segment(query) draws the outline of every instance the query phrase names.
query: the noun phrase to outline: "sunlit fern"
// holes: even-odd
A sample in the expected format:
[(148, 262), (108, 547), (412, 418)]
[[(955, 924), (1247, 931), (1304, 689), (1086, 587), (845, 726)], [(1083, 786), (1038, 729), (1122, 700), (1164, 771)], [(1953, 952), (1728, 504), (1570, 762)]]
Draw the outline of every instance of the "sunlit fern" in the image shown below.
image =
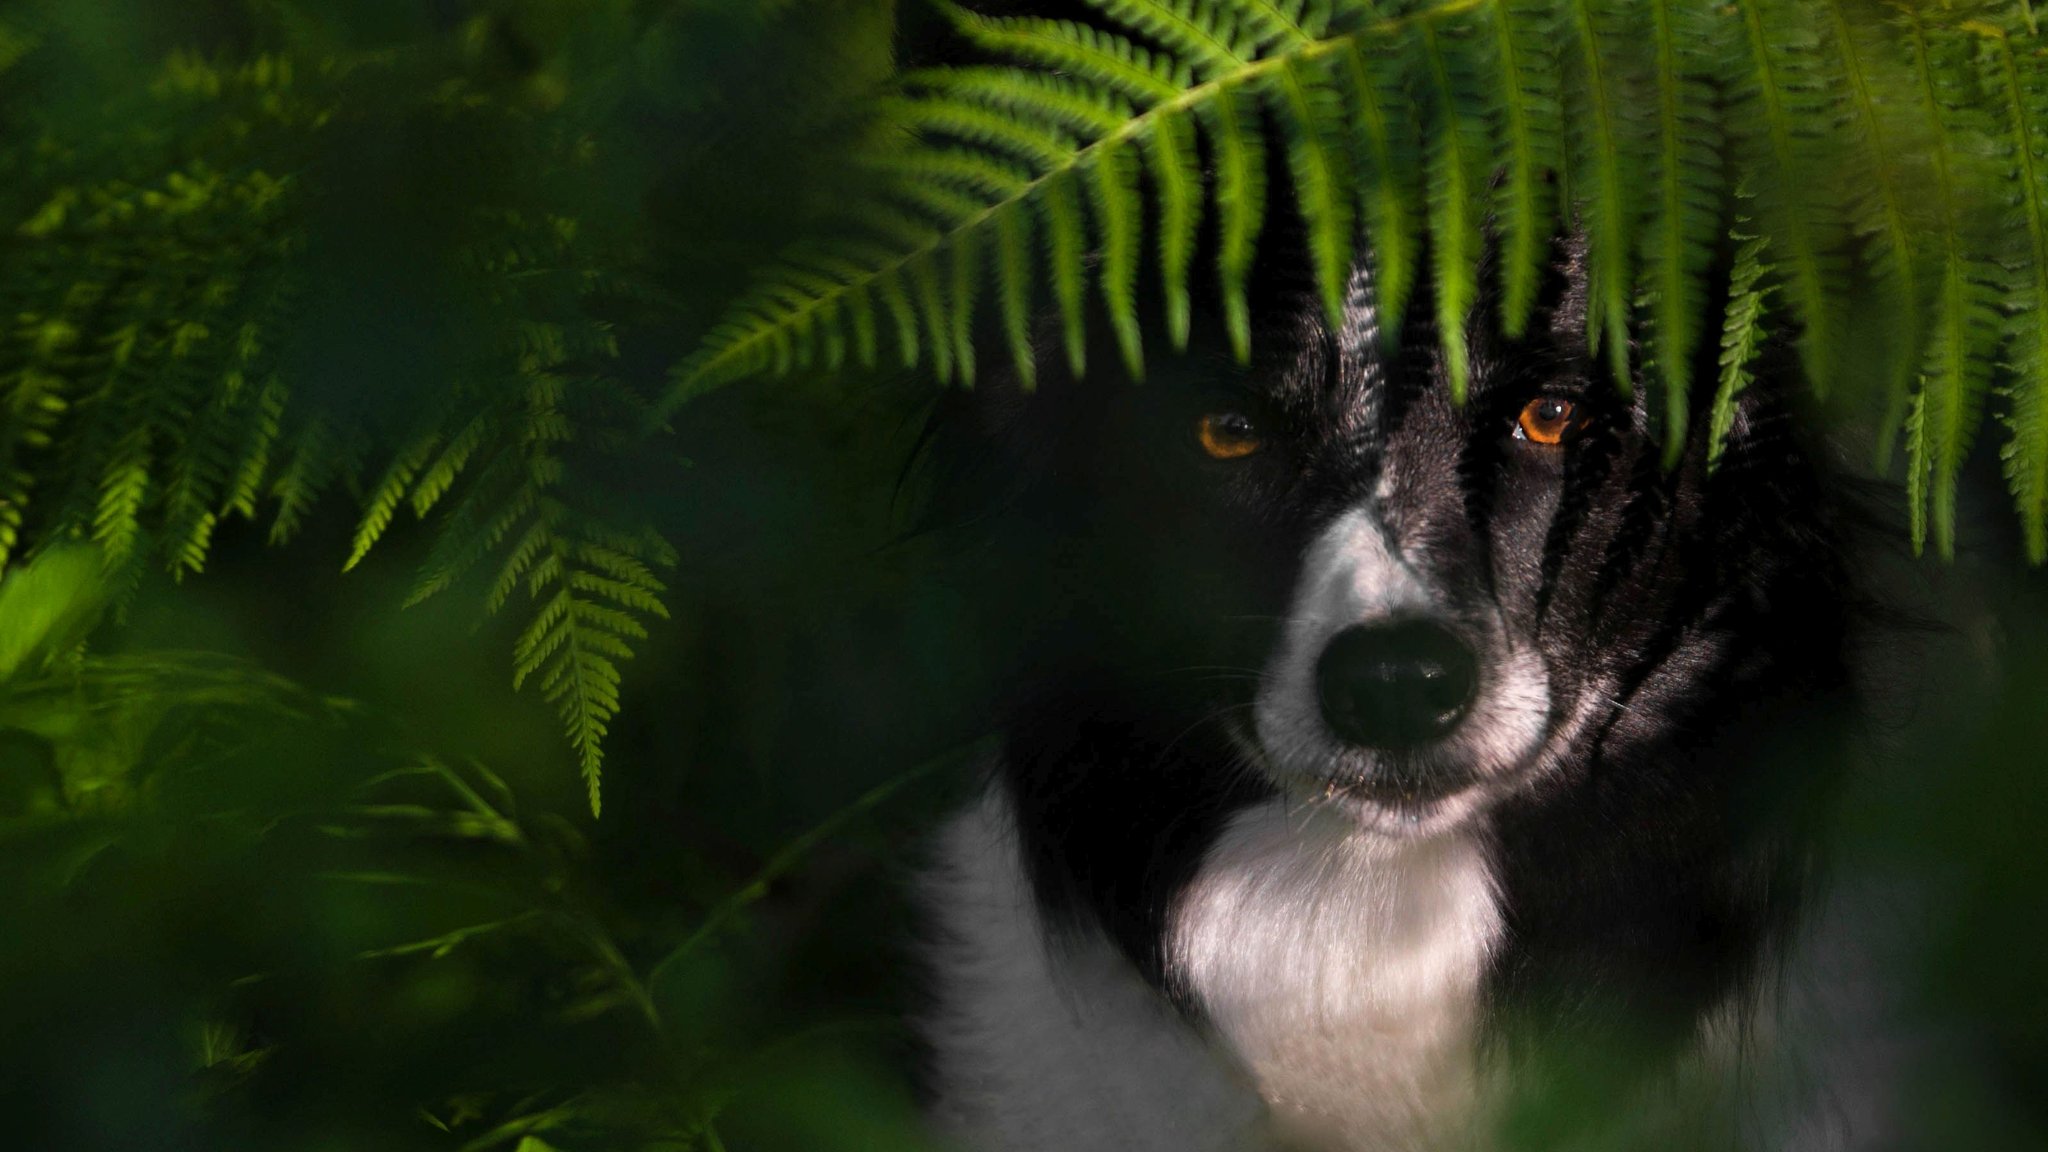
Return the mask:
[[(1335, 312), (1359, 241), (1373, 255), (1385, 309), (1399, 314), (1426, 246), (1451, 388), (1465, 389), (1464, 323), (1480, 294), (1482, 228), (1495, 234), (1503, 327), (1522, 329), (1552, 234), (1568, 219), (1588, 237), (1587, 341), (1621, 384), (1660, 388), (1671, 459), (1677, 456), (1704, 318), (1725, 310), (1760, 332), (1766, 300), (1821, 393), (1852, 384), (1888, 446), (1906, 419), (1914, 541), (1953, 551), (1955, 484), (1993, 386), (2009, 397), (2007, 467), (2034, 560), (2048, 558), (2048, 321), (2041, 303), (2048, 288), (2048, 57), (2030, 3), (2012, 0), (1919, 5), (1833, 0), (1420, 0), (1090, 0), (1088, 23), (948, 11), (958, 33), (991, 62), (906, 74), (888, 111), (905, 131), (901, 149), (880, 160), (886, 192), (849, 210), (843, 229), (794, 246), (676, 371), (670, 404), (746, 376), (894, 361), (971, 382), (977, 312), (990, 314), (1027, 386), (1037, 371), (1033, 315), (1045, 283), (1072, 369), (1082, 371), (1091, 286), (1132, 375), (1145, 362), (1136, 282), (1147, 238), (1158, 263), (1166, 340), (1186, 343), (1193, 257), (1205, 218), (1216, 239), (1216, 280), (1232, 347), (1244, 358), (1250, 341), (1245, 281), (1268, 208), (1265, 153), (1283, 151), (1323, 306)], [(1756, 271), (1739, 302), (1709, 301), (1708, 270), (1729, 226), (1736, 182), (1751, 188)], [(1851, 299), (1872, 301), (1877, 320), (1849, 316)]]
[[(24, 186), (50, 188), (12, 227), (0, 297), (0, 568), (74, 539), (91, 540), (109, 586), (125, 594), (153, 564), (180, 579), (203, 570), (223, 520), (268, 518), (271, 543), (291, 541), (320, 500), (345, 492), (363, 501), (348, 567), (357, 566), (405, 508), (439, 534), (418, 594), (449, 586), (487, 562), (485, 609), (522, 614), (513, 674), (557, 709), (596, 809), (605, 730), (619, 708), (620, 668), (652, 618), (665, 615), (656, 570), (674, 559), (660, 539), (610, 510), (587, 505), (562, 456), (574, 446), (628, 436), (642, 424), (640, 407), (606, 370), (617, 354), (611, 333), (583, 305), (606, 281), (573, 219), (472, 204), (448, 253), (476, 309), (476, 344), (445, 386), (419, 396), (416, 427), (398, 443), (359, 408), (306, 392), (277, 352), (304, 320), (306, 191), (299, 176), (335, 119), (357, 114), (387, 76), (374, 67), (305, 69), (280, 56), (229, 64), (175, 55), (157, 78), (139, 143), (110, 176), (54, 145), (0, 164)], [(489, 132), (520, 120), (473, 98), (460, 106)]]

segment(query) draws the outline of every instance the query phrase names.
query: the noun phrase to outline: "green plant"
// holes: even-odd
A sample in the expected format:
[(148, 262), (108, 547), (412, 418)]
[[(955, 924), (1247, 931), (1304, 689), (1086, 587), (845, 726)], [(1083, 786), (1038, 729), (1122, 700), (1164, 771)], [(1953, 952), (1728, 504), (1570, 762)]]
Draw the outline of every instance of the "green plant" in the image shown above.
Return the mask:
[[(894, 333), (895, 358), (968, 382), (982, 282), (1021, 379), (1033, 379), (1034, 271), (1052, 285), (1073, 370), (1082, 370), (1087, 282), (1094, 281), (1129, 373), (1143, 364), (1136, 289), (1141, 240), (1154, 238), (1169, 342), (1184, 345), (1197, 223), (1207, 214), (1216, 233), (1217, 281), (1237, 356), (1249, 354), (1245, 278), (1267, 209), (1264, 151), (1283, 150), (1325, 308), (1336, 313), (1359, 233), (1372, 254), (1387, 310), (1399, 314), (1427, 241), (1436, 315), (1454, 392), (1466, 384), (1465, 324), (1478, 296), (1483, 227), (1498, 233), (1501, 323), (1520, 332), (1552, 231), (1569, 219), (1587, 234), (1591, 301), (1586, 337), (1620, 384), (1661, 390), (1672, 459), (1683, 437), (1690, 364), (1709, 305), (1723, 312), (1724, 381), (1712, 422), (1718, 428), (1763, 324), (1793, 331), (1809, 381), (1823, 393), (1877, 376), (1857, 397), (1877, 418), (1881, 459), (1904, 427), (1914, 543), (1953, 553), (1955, 483), (1994, 387), (2008, 398), (2006, 461), (2033, 560), (2048, 559), (2048, 431), (2043, 353), (2048, 80), (2038, 22), (2025, 0), (1926, 5), (1774, 0), (1465, 0), (1380, 4), (1365, 0), (1088, 0), (1097, 22), (987, 17), (946, 5), (958, 34), (1001, 63), (908, 74), (895, 107), (901, 147), (875, 161), (892, 182), (833, 233), (794, 246), (678, 371), (666, 407), (740, 377), (878, 361), (878, 327)], [(1706, 267), (1739, 195), (1759, 243), (1743, 245), (1735, 292), (1708, 302)], [(1851, 302), (1880, 318), (1855, 328), (1883, 348), (1850, 362)]]
[[(1482, 250), (1495, 243), (1503, 324), (1520, 329), (1552, 233), (1571, 220), (1590, 242), (1588, 344), (1621, 384), (1658, 390), (1671, 451), (1681, 444), (1694, 348), (1721, 349), (1712, 435), (1769, 335), (1794, 338), (1814, 387), (1868, 411), (1885, 467), (1902, 433), (1914, 541), (1952, 552), (1956, 479), (1991, 409), (2030, 555), (2048, 552), (2048, 78), (2037, 20), (2024, 0), (1925, 5), (1789, 0), (1088, 0), (1090, 22), (983, 15), (941, 2), (944, 33), (980, 62), (891, 74), (886, 0), (841, 0), (819, 21), (773, 5), (736, 17), (711, 4), (481, 0), (456, 18), (232, 0), (222, 29), (146, 40), (152, 10), (38, 0), (0, 23), (0, 432), (0, 569), (26, 552), (80, 538), (98, 544), (125, 597), (152, 567), (183, 578), (204, 568), (224, 524), (261, 517), (277, 544), (301, 534), (320, 501), (345, 492), (357, 522), (340, 560), (360, 568), (412, 519), (432, 537), (411, 601), (474, 585), (487, 614), (510, 613), (514, 679), (552, 705), (596, 810), (607, 734), (621, 703), (622, 664), (670, 609), (676, 549), (641, 499), (678, 403), (738, 378), (900, 362), (970, 382), (986, 322), (1026, 384), (1038, 370), (1033, 317), (1049, 304), (1071, 370), (1085, 369), (1085, 327), (1106, 320), (1126, 372), (1142, 372), (1149, 338), (1184, 346), (1205, 234), (1233, 347), (1248, 354), (1246, 275), (1279, 195), (1266, 187), (1269, 152), (1303, 215), (1316, 284), (1333, 311), (1361, 241), (1392, 313), (1410, 304), (1423, 262), (1455, 389), (1464, 386), (1463, 322), (1479, 298)], [(736, 98), (723, 74), (675, 79), (676, 48), (714, 21), (775, 64)], [(775, 117), (749, 161), (796, 189), (781, 208), (748, 202), (725, 128), (735, 112)], [(1722, 245), (1742, 256), (1724, 299), (1708, 300), (1708, 263)], [(1157, 264), (1160, 322), (1145, 323), (1138, 288), (1143, 263)], [(638, 126), (664, 116), (694, 129), (650, 146)], [(119, 76), (85, 97), (67, 75)], [(694, 352), (669, 334), (708, 332)]]
[(721, 1131), (768, 1132), (772, 1147), (921, 1148), (908, 1101), (871, 1069), (892, 1022), (844, 1010), (821, 1020), (777, 1009), (775, 957), (750, 933), (773, 884), (958, 757), (950, 754), (881, 781), (695, 899), (620, 907), (629, 886), (606, 882), (595, 850), (576, 823), (531, 802), (489, 765), (406, 747), (390, 716), (308, 690), (240, 658), (180, 649), (99, 650), (112, 589), (97, 549), (76, 545), (48, 549), (0, 577), (0, 860), (11, 880), (0, 901), (10, 932), (0, 962), (22, 994), (0, 1012), (8, 1085), (78, 1084), (103, 1116), (61, 1136), (29, 1125), (39, 1147), (96, 1146), (165, 1136), (214, 1149), (353, 1140), (383, 1147), (465, 1149), (722, 1149)]
[[(49, 2), (0, 19), (0, 569), (37, 550), (84, 539), (96, 545), (124, 601), (153, 567), (181, 580), (204, 569), (224, 523), (262, 520), (271, 544), (291, 542), (338, 492), (356, 506), (343, 566), (360, 567), (405, 519), (426, 522), (434, 537), (407, 603), (475, 584), (487, 614), (513, 613), (513, 679), (553, 706), (597, 812), (606, 732), (620, 706), (621, 666), (662, 618), (675, 554), (632, 489), (645, 486), (654, 447), (642, 435), (655, 382), (621, 368), (620, 317), (675, 318), (687, 305), (641, 257), (653, 234), (628, 176), (643, 164), (629, 125), (698, 97), (652, 67), (683, 38), (687, 6), (521, 0), (483, 4), (461, 19), (398, 18), (374, 5), (231, 4), (170, 36), (170, 51), (125, 45), (152, 28), (150, 6)], [(793, 46), (787, 68), (810, 68), (812, 86), (854, 85), (877, 66), (867, 38), (821, 68), (765, 8), (728, 35)], [(72, 87), (82, 75), (115, 78), (87, 96)], [(819, 38), (845, 29), (844, 18), (819, 22)]]

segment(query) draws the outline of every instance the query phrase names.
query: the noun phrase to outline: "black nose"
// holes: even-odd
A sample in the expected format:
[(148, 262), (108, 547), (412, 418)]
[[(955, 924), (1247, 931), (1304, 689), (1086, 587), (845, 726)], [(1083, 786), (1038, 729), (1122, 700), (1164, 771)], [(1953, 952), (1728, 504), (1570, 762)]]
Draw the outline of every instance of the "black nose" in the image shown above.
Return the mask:
[(1476, 690), (1476, 660), (1470, 648), (1446, 628), (1420, 619), (1388, 624), (1352, 626), (1337, 635), (1325, 649), (1315, 670), (1322, 716), (1339, 737), (1352, 744), (1391, 750), (1411, 748), (1440, 739), (1455, 729), (1465, 714)]

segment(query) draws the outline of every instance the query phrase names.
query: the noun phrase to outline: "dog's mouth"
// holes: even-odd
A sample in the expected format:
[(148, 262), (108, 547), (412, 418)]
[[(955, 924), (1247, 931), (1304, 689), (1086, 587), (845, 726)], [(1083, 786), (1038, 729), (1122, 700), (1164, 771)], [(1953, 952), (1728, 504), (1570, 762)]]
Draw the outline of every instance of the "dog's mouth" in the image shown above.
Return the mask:
[(1334, 806), (1364, 823), (1394, 834), (1427, 835), (1454, 827), (1484, 808), (1494, 789), (1487, 782), (1497, 774), (1483, 774), (1439, 756), (1386, 757), (1345, 750), (1313, 757), (1313, 763), (1287, 763), (1269, 754), (1254, 732), (1234, 723), (1228, 731), (1231, 742), (1261, 775), (1299, 803)]

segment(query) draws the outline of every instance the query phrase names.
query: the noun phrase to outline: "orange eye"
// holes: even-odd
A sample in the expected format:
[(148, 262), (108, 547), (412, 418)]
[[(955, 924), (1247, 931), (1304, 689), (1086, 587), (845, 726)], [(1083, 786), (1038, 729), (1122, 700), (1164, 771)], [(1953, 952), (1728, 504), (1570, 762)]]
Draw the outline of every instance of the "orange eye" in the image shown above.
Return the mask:
[(1528, 403), (1518, 416), (1518, 433), (1531, 442), (1546, 445), (1558, 445), (1574, 426), (1575, 405), (1572, 401), (1555, 397), (1542, 397)]
[(1201, 447), (1212, 458), (1222, 460), (1243, 458), (1256, 452), (1263, 446), (1263, 441), (1249, 419), (1239, 413), (1215, 413), (1202, 416), (1198, 422), (1197, 431)]

